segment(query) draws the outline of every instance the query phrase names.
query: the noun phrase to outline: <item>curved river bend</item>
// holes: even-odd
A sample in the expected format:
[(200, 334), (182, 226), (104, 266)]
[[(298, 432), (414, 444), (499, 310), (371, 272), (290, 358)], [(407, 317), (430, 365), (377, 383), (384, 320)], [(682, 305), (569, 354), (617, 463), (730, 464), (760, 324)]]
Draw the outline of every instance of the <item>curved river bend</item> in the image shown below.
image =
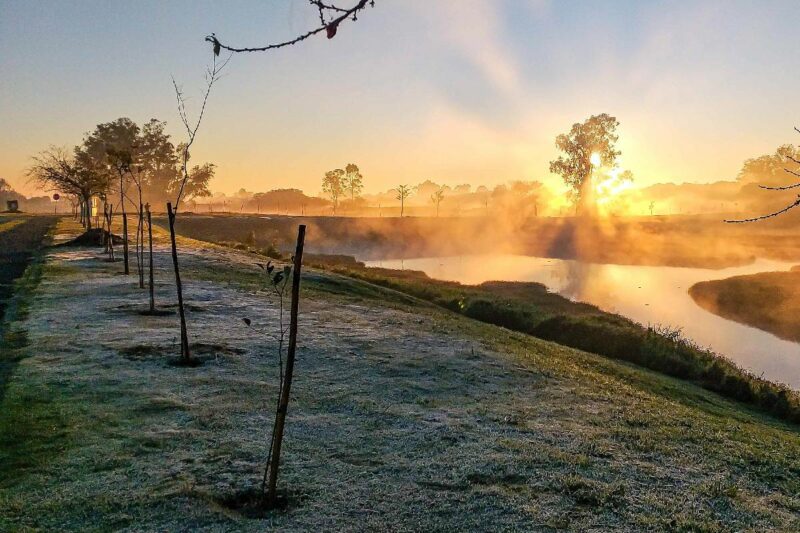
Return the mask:
[(787, 384), (793, 388), (800, 389), (800, 344), (780, 339), (770, 333), (725, 319), (700, 308), (688, 294), (688, 288), (697, 282), (759, 272), (788, 270), (793, 264), (760, 259), (749, 265), (715, 270), (691, 268), (602, 264), (514, 255), (475, 255), (469, 256), (366, 261), (367, 266), (377, 266), (385, 268), (419, 270), (436, 279), (476, 284), (491, 280), (540, 282), (552, 291), (574, 300), (591, 303), (606, 311), (621, 314), (643, 324), (656, 324), (680, 328), (685, 335), (701, 345), (726, 356), (741, 366), (770, 380)]

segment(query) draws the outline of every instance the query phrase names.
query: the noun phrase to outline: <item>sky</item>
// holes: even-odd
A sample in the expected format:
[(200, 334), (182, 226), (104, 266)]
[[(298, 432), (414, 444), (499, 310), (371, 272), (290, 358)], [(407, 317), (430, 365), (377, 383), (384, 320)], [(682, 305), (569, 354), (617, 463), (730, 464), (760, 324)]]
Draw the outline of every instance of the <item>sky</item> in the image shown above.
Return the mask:
[[(320, 35), (290, 49), (234, 56), (214, 90), (192, 154), (194, 162), (214, 162), (218, 169), (211, 190), (226, 193), (293, 187), (318, 195), (324, 171), (358, 163), (368, 193), (429, 179), (452, 186), (463, 183), (494, 185), (513, 180), (538, 180), (557, 185), (559, 178), (549, 175), (548, 162), (557, 156), (554, 137), (594, 114), (608, 113), (618, 118), (623, 167), (633, 171), (638, 186), (667, 181), (709, 182), (734, 178), (745, 158), (773, 152), (778, 145), (799, 141), (792, 127), (799, 124), (796, 28), (800, 27), (797, 0), (375, 0), (376, 6), (341, 28), (333, 40)], [(25, 194), (35, 192), (24, 176), (31, 156), (50, 145), (74, 147), (96, 124), (127, 116), (140, 123), (154, 117), (166, 121), (176, 141), (183, 140), (171, 77), (184, 88), (190, 115), (197, 112), (211, 50), (203, 38), (211, 32), (233, 46), (261, 45), (294, 36), (318, 24), (316, 11), (303, 0), (180, 1), (0, 0), (0, 175)]]

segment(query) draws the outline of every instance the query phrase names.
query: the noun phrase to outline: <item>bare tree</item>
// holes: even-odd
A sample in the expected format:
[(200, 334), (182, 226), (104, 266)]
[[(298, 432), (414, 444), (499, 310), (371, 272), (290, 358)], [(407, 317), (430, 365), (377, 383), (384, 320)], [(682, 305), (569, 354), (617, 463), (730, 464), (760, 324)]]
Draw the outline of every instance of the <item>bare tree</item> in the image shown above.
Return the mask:
[(107, 175), (96, 171), (81, 164), (64, 149), (52, 147), (33, 157), (33, 163), (27, 171), (27, 176), (44, 188), (74, 196), (79, 199), (83, 223), (87, 230), (91, 230), (92, 204), (92, 196), (104, 193), (108, 188), (109, 184)]
[(183, 294), (179, 268), (175, 232), (175, 219), (190, 176), (188, 168), (188, 162), (190, 158), (190, 150), (196, 139), (197, 133), (201, 124), (212, 87), (219, 78), (222, 71), (230, 60), (231, 56), (221, 63), (217, 61), (218, 51), (215, 50), (211, 67), (207, 69), (206, 78), (206, 88), (198, 116), (194, 123), (190, 123), (186, 109), (184, 94), (173, 77), (173, 84), (176, 94), (179, 115), (187, 133), (187, 142), (182, 145), (182, 162), (181, 169), (182, 177), (174, 206), (171, 202), (167, 202), (167, 210), (171, 239), (172, 255), (176, 284), (180, 322), (181, 344), (181, 361), (185, 364), (189, 364), (191, 360), (183, 299)]
[[(755, 217), (743, 219), (728, 219), (724, 221), (728, 223), (744, 223), (761, 221), (781, 215), (800, 205), (800, 195), (797, 195), (793, 202), (778, 210), (767, 214)], [(772, 186), (758, 185), (761, 189), (777, 191), (782, 191), (800, 188), (800, 181), (783, 186)], [(795, 177), (800, 177), (800, 169), (794, 170), (785, 167), (784, 171)], [(791, 155), (785, 155), (786, 159), (795, 164), (800, 165), (800, 160)], [(794, 130), (800, 134), (800, 130), (795, 126)]]

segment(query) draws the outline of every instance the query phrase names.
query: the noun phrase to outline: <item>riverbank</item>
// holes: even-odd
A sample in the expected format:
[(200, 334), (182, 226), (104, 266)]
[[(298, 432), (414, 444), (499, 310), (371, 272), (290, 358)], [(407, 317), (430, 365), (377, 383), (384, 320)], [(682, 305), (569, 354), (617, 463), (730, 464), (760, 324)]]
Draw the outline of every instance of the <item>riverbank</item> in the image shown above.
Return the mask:
[(347, 265), (327, 267), (333, 271), (408, 294), (471, 318), (615, 359), (631, 362), (646, 368), (689, 381), (730, 398), (756, 406), (780, 418), (800, 423), (800, 393), (757, 376), (739, 367), (729, 360), (699, 347), (681, 336), (679, 331), (655, 326), (644, 326), (622, 316), (603, 311), (592, 305), (573, 301), (548, 291), (545, 286), (538, 283), (504, 282), (486, 282), (479, 285), (468, 285), (431, 279), (422, 272)]
[(800, 342), (800, 271), (796, 267), (788, 272), (766, 272), (698, 283), (689, 288), (689, 293), (698, 305), (715, 314), (734, 321), (767, 331), (783, 339)]
[[(309, 244), (312, 253), (352, 255), (364, 260), (411, 257), (436, 257), (468, 254), (501, 253), (574, 260), (595, 263), (691, 267), (715, 269), (748, 264), (758, 257), (776, 260), (800, 260), (800, 235), (780, 220), (759, 225), (726, 224), (717, 216), (666, 216), (587, 219), (583, 217), (548, 217), (517, 219), (512, 216), (449, 218), (414, 217), (398, 218), (303, 217), (243, 214), (192, 215), (184, 214), (177, 222), (177, 229), (182, 235), (214, 242), (243, 242), (261, 249), (273, 248), (286, 252), (291, 250), (296, 224), (305, 223), (316, 240)], [(166, 218), (161, 218), (156, 222), (166, 228)]]
[[(146, 291), (137, 290), (135, 276), (121, 276), (119, 263), (104, 263), (100, 249), (64, 248), (49, 251), (26, 318), (14, 324), (30, 341), (12, 352), (20, 361), (0, 410), (0, 529), (108, 529), (258, 531), (271, 528), (287, 531), (347, 529), (444, 530), (458, 529), (675, 531), (796, 530), (800, 525), (800, 430), (684, 381), (470, 319), (398, 291), (309, 266), (303, 280), (299, 348), (280, 482), (290, 495), (289, 509), (258, 519), (247, 518), (224, 503), (259, 483), (277, 387), (274, 329), (278, 311), (251, 254), (180, 238), (190, 337), (205, 362), (195, 369), (168, 365), (177, 354), (177, 316), (147, 317), (138, 313), (148, 305)], [(166, 237), (159, 231), (156, 244), (157, 304), (165, 308), (175, 302)]]

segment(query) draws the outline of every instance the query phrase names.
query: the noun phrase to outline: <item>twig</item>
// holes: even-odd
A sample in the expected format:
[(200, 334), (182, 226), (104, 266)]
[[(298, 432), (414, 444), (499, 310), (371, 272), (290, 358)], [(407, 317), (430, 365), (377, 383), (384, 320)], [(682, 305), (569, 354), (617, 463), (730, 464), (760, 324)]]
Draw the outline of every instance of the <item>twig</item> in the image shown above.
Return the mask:
[(232, 53), (224, 62), (218, 64), (216, 54), (213, 58), (212, 67), (207, 70), (207, 85), (198, 117), (193, 127), (190, 125), (185, 105), (185, 99), (181, 90), (174, 78), (172, 78), (178, 105), (178, 112), (182, 122), (186, 129), (188, 137), (187, 143), (184, 146), (182, 156), (182, 178), (180, 187), (173, 210), (176, 214), (183, 195), (185, 187), (189, 177), (188, 172), (189, 151), (195, 140), (202, 121), (212, 87), (214, 83), (218, 80), (221, 72), (225, 68), (232, 57)]
[(793, 203), (778, 211), (769, 214), (747, 219), (735, 220), (724, 220), (724, 222), (729, 223), (741, 223), (754, 222), (771, 218), (775, 217), (788, 211), (800, 205), (800, 194), (797, 198)]
[[(262, 52), (294, 45), (307, 39), (312, 36), (325, 31), (328, 38), (333, 38), (336, 34), (338, 25), (349, 18), (355, 21), (359, 12), (369, 6), (374, 8), (374, 0), (360, 0), (351, 8), (342, 8), (332, 4), (328, 4), (315, 0), (309, 0), (319, 11), (321, 25), (288, 41), (279, 42), (257, 47), (234, 47), (221, 42), (213, 32), (204, 39), (213, 45), (214, 54), (218, 55), (221, 50), (226, 50), (232, 53), (253, 52)], [(329, 21), (325, 20), (326, 13), (331, 15), (335, 13), (339, 16), (333, 16)]]

